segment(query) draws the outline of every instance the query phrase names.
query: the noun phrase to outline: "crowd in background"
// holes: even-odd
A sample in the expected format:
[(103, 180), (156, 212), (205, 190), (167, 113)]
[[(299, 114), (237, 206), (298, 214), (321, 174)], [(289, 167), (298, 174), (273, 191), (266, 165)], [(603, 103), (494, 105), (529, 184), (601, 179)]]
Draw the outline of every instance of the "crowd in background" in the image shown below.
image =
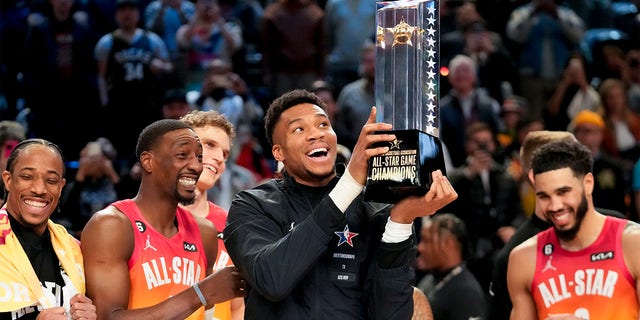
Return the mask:
[[(78, 217), (59, 216), (78, 232), (91, 214), (109, 203), (135, 195), (140, 174), (134, 160), (135, 138), (143, 127), (157, 119), (178, 118), (194, 109), (220, 111), (237, 129), (225, 173), (209, 192), (214, 202), (227, 210), (234, 194), (275, 176), (277, 168), (264, 134), (263, 114), (272, 99), (294, 88), (306, 88), (322, 98), (345, 155), (354, 144), (374, 102), (375, 30), (375, 1), (364, 0), (3, 0), (0, 4), (0, 120), (17, 121), (25, 130), (19, 137), (43, 137), (61, 146), (66, 162), (69, 185), (62, 203), (63, 213), (78, 212)], [(474, 0), (440, 0), (440, 134), (447, 151), (447, 173), (460, 198), (441, 211), (454, 214), (466, 224), (473, 254), (470, 268), (484, 292), (488, 292), (494, 255), (533, 211), (534, 195), (523, 174), (519, 156), (521, 143), (528, 132), (539, 130), (569, 131), (593, 152), (595, 184), (594, 206), (616, 210), (629, 219), (639, 221), (640, 208), (640, 3), (636, 0)]]

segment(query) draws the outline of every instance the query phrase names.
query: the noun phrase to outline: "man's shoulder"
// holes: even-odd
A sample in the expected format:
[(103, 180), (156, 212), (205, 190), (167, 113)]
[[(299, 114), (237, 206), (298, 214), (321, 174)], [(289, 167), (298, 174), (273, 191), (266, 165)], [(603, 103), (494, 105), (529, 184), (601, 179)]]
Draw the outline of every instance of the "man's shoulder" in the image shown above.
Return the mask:
[(616, 210), (603, 208), (598, 208), (599, 207), (595, 208), (595, 212), (596, 211), (603, 214), (603, 215), (610, 216), (623, 219), (626, 219), (626, 216), (622, 213)]
[(116, 203), (111, 203), (113, 204), (108, 205), (104, 208), (98, 211), (92, 215), (89, 221), (96, 221), (93, 223), (109, 223), (109, 221), (115, 222), (120, 221), (128, 221), (129, 219), (125, 212), (128, 209), (123, 208), (119, 208), (114, 205)]
[(534, 254), (536, 250), (538, 241), (538, 235), (545, 231), (542, 231), (537, 234), (533, 235), (522, 242), (514, 246), (508, 256), (510, 261), (512, 256), (518, 256)]
[(285, 197), (285, 190), (288, 188), (284, 186), (285, 182), (281, 179), (270, 179), (257, 184), (249, 188), (242, 190), (237, 193), (236, 198), (245, 199), (249, 198), (253, 198), (261, 202), (266, 200)]

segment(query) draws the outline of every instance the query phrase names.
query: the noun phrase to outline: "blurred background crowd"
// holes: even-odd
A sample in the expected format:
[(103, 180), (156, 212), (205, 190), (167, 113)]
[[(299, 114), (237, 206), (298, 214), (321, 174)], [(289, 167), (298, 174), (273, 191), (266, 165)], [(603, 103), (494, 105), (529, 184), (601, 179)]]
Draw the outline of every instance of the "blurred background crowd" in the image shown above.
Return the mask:
[[(0, 156), (25, 137), (42, 137), (60, 145), (65, 155), (68, 178), (59, 219), (78, 232), (91, 214), (114, 200), (135, 196), (139, 177), (134, 158), (136, 136), (149, 122), (163, 118), (178, 118), (192, 110), (217, 110), (233, 123), (237, 133), (224, 175), (210, 192), (212, 200), (227, 210), (234, 193), (279, 174), (263, 132), (263, 113), (274, 98), (294, 88), (305, 88), (318, 94), (327, 104), (327, 110), (341, 145), (340, 156), (345, 162), (374, 101), (375, 49), (375, 0), (2, 0), (0, 4)], [(485, 292), (489, 291), (492, 258), (533, 210), (534, 196), (523, 174), (519, 156), (520, 147), (527, 132), (541, 130), (568, 131), (593, 151), (596, 182), (595, 206), (615, 210), (637, 222), (640, 212), (640, 5), (639, 0), (440, 0), (440, 133), (447, 152), (447, 173), (461, 198), (443, 210), (466, 222), (476, 261), (472, 271)]]

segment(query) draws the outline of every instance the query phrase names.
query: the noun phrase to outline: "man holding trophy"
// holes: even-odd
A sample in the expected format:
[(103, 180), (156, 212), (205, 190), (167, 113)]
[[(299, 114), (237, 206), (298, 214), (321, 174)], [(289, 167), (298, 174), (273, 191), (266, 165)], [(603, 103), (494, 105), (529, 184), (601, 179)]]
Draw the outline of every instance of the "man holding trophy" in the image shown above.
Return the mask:
[[(248, 190), (239, 192), (231, 205), (224, 233), (224, 241), (230, 256), (251, 287), (246, 300), (245, 319), (410, 319), (413, 312), (413, 288), (416, 251), (413, 221), (418, 217), (432, 214), (457, 198), (457, 193), (438, 167), (428, 168), (429, 186), (422, 195), (417, 192), (398, 199), (393, 205), (366, 201), (363, 190), (368, 179), (372, 159), (389, 153), (400, 138), (394, 133), (392, 124), (378, 121), (377, 108), (373, 107), (366, 123), (361, 131), (346, 169), (336, 169), (337, 139), (326, 112), (324, 102), (315, 95), (305, 90), (292, 90), (275, 99), (266, 112), (265, 129), (275, 159), (284, 164), (283, 179), (274, 179)], [(413, 11), (425, 11), (424, 20), (437, 27), (437, 3), (433, 1), (409, 1)], [(406, 38), (399, 37), (396, 46), (417, 43), (416, 32)], [(419, 165), (423, 144), (415, 152), (415, 166)], [(409, 21), (420, 14), (404, 18)]]

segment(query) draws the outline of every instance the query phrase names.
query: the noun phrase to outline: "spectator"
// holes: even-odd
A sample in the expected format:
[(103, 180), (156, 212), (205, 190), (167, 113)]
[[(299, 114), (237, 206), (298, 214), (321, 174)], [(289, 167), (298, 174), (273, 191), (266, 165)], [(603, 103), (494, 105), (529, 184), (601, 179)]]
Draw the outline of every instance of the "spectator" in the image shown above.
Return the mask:
[[(467, 267), (466, 262), (471, 256), (471, 250), (466, 225), (461, 219), (450, 213), (439, 213), (432, 217), (423, 218), (418, 247), (417, 268), (430, 272), (419, 281), (418, 286), (427, 296), (435, 319), (442, 320), (485, 319), (487, 312), (487, 306), (485, 294), (479, 282)], [(463, 300), (465, 303), (456, 303)]]
[[(203, 146), (202, 159), (204, 169), (196, 184), (196, 195), (194, 203), (182, 206), (194, 215), (204, 218), (212, 222), (218, 231), (218, 249), (216, 261), (213, 267), (214, 272), (233, 264), (224, 245), (222, 234), (227, 220), (227, 211), (208, 200), (207, 190), (214, 186), (225, 170), (235, 132), (232, 124), (216, 111), (193, 111), (180, 119), (191, 126), (198, 136)], [(244, 300), (242, 296), (215, 305), (213, 310), (213, 318), (221, 320), (243, 319), (244, 313)]]
[(521, 206), (517, 185), (513, 178), (500, 163), (494, 160), (498, 150), (495, 139), (491, 130), (487, 125), (478, 121), (467, 128), (465, 146), (467, 157), (465, 164), (447, 173), (452, 183), (459, 196), (458, 201), (449, 204), (443, 211), (452, 213), (461, 218), (466, 225), (475, 226), (469, 232), (475, 255), (469, 262), (469, 267), (484, 289), (488, 290), (494, 255), (509, 239), (519, 225), (524, 219), (524, 214)]
[(60, 205), (63, 214), (57, 217), (69, 223), (69, 230), (80, 239), (82, 230), (92, 215), (118, 199), (117, 186), (120, 181), (120, 177), (116, 171), (113, 162), (116, 158), (116, 151), (110, 141), (103, 136), (88, 143), (79, 154), (79, 164), (73, 180), (68, 183), (63, 193)]
[[(0, 121), (0, 170), (4, 171), (6, 168), (7, 161), (12, 151), (19, 142), (26, 139), (26, 131), (24, 127), (17, 122), (9, 120)], [(0, 205), (1, 207), (5, 200), (0, 200)]]
[[(595, 81), (602, 81), (609, 78), (622, 79), (625, 75), (626, 70), (628, 69), (625, 59), (625, 51), (623, 48), (624, 44), (613, 42), (606, 42), (605, 45), (594, 48), (592, 54), (594, 57), (594, 63), (592, 66), (593, 74), (596, 79)], [(600, 61), (595, 59), (600, 58)]]
[[(78, 0), (47, 0), (44, 13), (31, 13), (29, 20), (29, 30), (26, 40), (24, 77), (26, 106), (31, 110), (28, 119), (28, 129), (30, 136), (44, 137), (60, 146), (64, 153), (66, 159), (76, 159), (80, 151), (89, 140), (95, 139), (105, 125), (100, 121), (92, 121), (88, 119), (103, 119), (92, 115), (98, 113), (99, 102), (98, 98), (96, 62), (92, 54), (99, 36), (90, 24), (90, 18), (86, 11), (80, 10)], [(84, 137), (78, 137), (78, 132), (82, 132)], [(78, 118), (86, 121), (77, 121)]]
[(188, 103), (186, 93), (182, 88), (171, 88), (166, 91), (164, 97), (162, 107), (162, 111), (163, 119), (179, 119), (183, 116), (190, 112), (192, 109), (191, 105)]
[(526, 113), (526, 105), (523, 105), (523, 100), (515, 96), (505, 100), (502, 104), (500, 115), (500, 132), (497, 134), (497, 138), (499, 145), (504, 151), (507, 161), (511, 159), (513, 150), (518, 143), (518, 129), (519, 123), (523, 120)]
[(109, 124), (105, 130), (105, 137), (111, 141), (118, 152), (117, 169), (120, 174), (124, 175), (134, 162), (135, 142), (131, 141), (131, 136), (135, 136), (149, 123), (161, 118), (161, 102), (163, 91), (161, 78), (173, 70), (165, 44), (157, 34), (137, 27), (140, 16), (136, 0), (117, 0), (116, 19), (119, 25), (118, 29), (101, 37), (95, 48), (95, 55), (98, 65), (98, 80), (101, 102), (105, 109), (106, 117), (104, 122)]
[(367, 40), (360, 50), (359, 79), (346, 85), (339, 93), (336, 103), (338, 115), (336, 125), (336, 129), (341, 143), (352, 150), (358, 138), (361, 126), (366, 122), (370, 110), (370, 106), (375, 105), (374, 85), (375, 77), (375, 66), (376, 46), (371, 42)]
[(371, 143), (391, 141), (395, 136), (373, 133), (382, 130), (391, 130), (391, 124), (375, 123), (375, 108), (373, 108), (344, 174), (338, 177), (335, 164), (337, 139), (326, 114), (322, 100), (307, 90), (293, 90), (274, 100), (267, 111), (265, 126), (275, 159), (284, 163), (284, 178), (272, 180), (237, 194), (232, 204), (224, 232), (225, 244), (232, 259), (247, 279), (252, 288), (246, 301), (245, 319), (305, 319), (315, 317), (320, 319), (343, 318), (387, 319), (394, 318), (410, 319), (413, 312), (413, 268), (415, 253), (412, 223), (416, 217), (431, 214), (456, 198), (456, 193), (439, 170), (432, 173), (433, 183), (427, 195), (408, 197), (392, 206), (362, 202), (362, 188), (366, 179), (368, 158), (388, 151), (388, 147), (368, 149)]
[(269, 84), (273, 95), (278, 96), (290, 90), (299, 88), (310, 89), (313, 81), (323, 78), (324, 74), (323, 68), (325, 51), (323, 31), (323, 10), (312, 0), (275, 0), (265, 7), (261, 25), (261, 47), (263, 51), (264, 73), (264, 83)]
[(232, 64), (236, 73), (242, 78), (246, 80), (251, 87), (260, 85), (261, 77), (257, 74), (262, 67), (261, 64), (262, 55), (260, 52), (260, 23), (264, 9), (260, 1), (256, 0), (219, 0), (222, 15), (226, 21), (234, 22), (242, 28), (242, 45), (232, 56)]
[(513, 56), (519, 56), (518, 66), (521, 83), (521, 95), (527, 100), (530, 107), (528, 117), (538, 119), (542, 117), (542, 112), (546, 103), (557, 86), (562, 76), (563, 65), (569, 58), (571, 53), (576, 50), (585, 30), (584, 22), (574, 11), (566, 7), (557, 5), (556, 0), (532, 0), (527, 4), (520, 6), (513, 10), (508, 21), (506, 35), (519, 46)]
[(179, 47), (176, 36), (179, 28), (189, 22), (195, 14), (196, 9), (194, 3), (188, 0), (154, 0), (147, 5), (144, 11), (145, 28), (157, 34), (161, 37), (167, 48), (169, 55), (169, 59), (174, 66), (174, 78), (169, 85), (178, 86), (184, 86), (186, 83), (187, 66), (183, 50)]
[(510, 53), (512, 45), (511, 41), (506, 35), (506, 26), (510, 16), (514, 9), (522, 5), (526, 4), (531, 0), (482, 0), (476, 2), (477, 10), (487, 23), (487, 27), (488, 29), (498, 33), (503, 40)]
[[(541, 120), (533, 120), (525, 118), (526, 114), (526, 102), (522, 99), (507, 99), (503, 105), (503, 109), (502, 118), (505, 130), (508, 132), (511, 125), (512, 118), (518, 118), (518, 119), (513, 130), (515, 132), (511, 137), (511, 139), (505, 138), (501, 138), (499, 133), (498, 138), (503, 148), (503, 152), (506, 158), (505, 159), (508, 163), (513, 160), (518, 161), (519, 154), (522, 143), (527, 133), (532, 131), (543, 130), (544, 128), (544, 122)], [(514, 111), (510, 111), (504, 112), (504, 110), (519, 110), (519, 115), (513, 115)], [(514, 175), (514, 178), (518, 179), (518, 175)]]
[(440, 137), (447, 148), (454, 167), (458, 167), (465, 163), (466, 153), (464, 146), (466, 138), (464, 133), (467, 127), (471, 124), (479, 121), (488, 124), (494, 134), (499, 132), (499, 118), (500, 104), (494, 99), (490, 97), (482, 90), (476, 87), (477, 81), (477, 70), (475, 62), (466, 55), (458, 55), (452, 59), (449, 65), (450, 74), (448, 79), (452, 87), (440, 101)]
[(23, 68), (26, 61), (24, 61), (26, 36), (29, 28), (28, 17), (32, 11), (30, 7), (30, 1), (26, 0), (4, 0), (0, 2), (0, 45), (3, 49), (0, 55), (0, 119), (8, 120), (15, 119), (20, 111), (24, 110), (24, 105)]
[(0, 305), (0, 319), (96, 319), (96, 308), (92, 301), (84, 295), (85, 291), (83, 260), (78, 240), (68, 233), (64, 227), (54, 223), (49, 219), (57, 207), (60, 195), (65, 184), (65, 167), (62, 153), (56, 145), (41, 139), (22, 140), (10, 153), (7, 163), (7, 168), (2, 173), (5, 206), (0, 209), (0, 227), (2, 231), (2, 246), (0, 246), (0, 285), (4, 288), (3, 301)]
[(201, 111), (214, 110), (222, 114), (237, 128), (242, 125), (245, 124), (251, 127), (255, 118), (260, 117), (262, 109), (255, 105), (249, 94), (246, 84), (237, 74), (232, 71), (231, 65), (220, 59), (213, 59), (208, 67), (206, 76), (197, 96), (193, 104)]
[(625, 84), (622, 80), (610, 78), (603, 81), (598, 90), (601, 98), (602, 106), (602, 116), (605, 121), (606, 126), (603, 139), (603, 149), (612, 156), (620, 158), (623, 162), (625, 170), (630, 170), (634, 161), (640, 157), (640, 115), (633, 113), (629, 108), (627, 100), (626, 88)]
[[(327, 114), (329, 119), (332, 123), (336, 123), (338, 120), (338, 114), (337, 105), (335, 99), (335, 93), (336, 91), (333, 86), (329, 83), (323, 80), (317, 80), (313, 82), (310, 90), (324, 101), (327, 107)], [(340, 135), (337, 131), (338, 135), (340, 138)]]
[(233, 152), (227, 162), (226, 169), (219, 178), (218, 182), (213, 187), (208, 190), (208, 197), (211, 201), (225, 210), (228, 211), (231, 205), (232, 200), (238, 192), (254, 187), (260, 182), (252, 171), (242, 166), (235, 163), (235, 158)]
[[(466, 54), (474, 60), (478, 67), (478, 86), (485, 88), (490, 96), (500, 102), (510, 97), (514, 92), (514, 88), (519, 91), (520, 87), (520, 79), (517, 75), (517, 70), (510, 54), (504, 46), (499, 35), (488, 30), (484, 20), (480, 20), (469, 24), (463, 29), (464, 35), (464, 48), (462, 53)], [(499, 69), (501, 72), (494, 72)]]
[[(640, 285), (640, 264), (638, 264), (640, 252), (640, 225), (629, 220), (605, 216), (594, 209), (591, 194), (595, 178), (591, 172), (592, 156), (587, 147), (576, 141), (556, 141), (543, 146), (534, 153), (531, 163), (533, 180), (537, 195), (536, 207), (553, 226), (532, 237), (513, 249), (509, 257), (507, 276), (508, 289), (513, 305), (511, 319), (530, 319), (554, 315), (569, 318), (610, 319), (634, 319), (639, 316), (638, 289)], [(563, 292), (558, 295), (552, 294), (558, 288)]]
[(545, 124), (545, 129), (555, 131), (561, 131), (566, 129), (572, 119), (582, 110), (587, 110), (596, 111), (600, 103), (600, 97), (598, 93), (590, 84), (586, 75), (584, 59), (582, 56), (574, 55), (568, 61), (563, 73), (562, 78), (543, 111), (543, 116)]
[[(441, 57), (441, 63), (444, 67), (449, 64), (452, 58), (459, 54), (465, 54), (474, 60), (478, 69), (478, 86), (485, 88), (490, 96), (500, 102), (509, 97), (513, 92), (502, 92), (505, 81), (511, 89), (519, 89), (519, 78), (516, 67), (499, 34), (488, 29), (487, 22), (478, 14), (475, 3), (467, 2), (456, 10), (458, 28), (454, 31), (442, 34), (440, 51)], [(447, 92), (451, 86), (445, 81), (441, 81), (441, 92)]]
[(0, 122), (0, 170), (5, 170), (6, 166), (7, 160), (12, 151), (18, 143), (26, 138), (26, 131), (24, 127), (19, 123), (15, 121), (5, 120)]
[(439, 2), (439, 6), (440, 24), (440, 30), (441, 34), (453, 31), (458, 27), (458, 23), (456, 20), (458, 17), (457, 13), (457, 9), (464, 4), (464, 1), (456, 0), (444, 0)]
[(95, 213), (82, 231), (81, 245), (84, 261), (88, 295), (96, 302), (98, 317), (104, 319), (115, 317), (138, 317), (143, 316), (155, 319), (203, 319), (205, 310), (220, 302), (245, 295), (246, 289), (244, 282), (234, 267), (227, 267), (213, 273), (213, 267), (217, 253), (217, 233), (213, 223), (192, 215), (177, 204), (189, 205), (194, 202), (197, 179), (203, 171), (202, 158), (202, 146), (193, 129), (186, 123), (173, 119), (163, 119), (151, 123), (140, 134), (135, 153), (143, 173), (139, 191), (133, 199), (120, 200)]
[(264, 150), (259, 143), (257, 138), (245, 127), (238, 128), (237, 151), (233, 158), (236, 164), (247, 169), (253, 173), (257, 181), (261, 181), (272, 178), (274, 171)]
[(628, 192), (628, 182), (627, 178), (631, 171), (625, 172), (622, 165), (619, 160), (612, 157), (602, 150), (603, 132), (605, 129), (605, 123), (601, 116), (595, 112), (588, 110), (583, 110), (577, 114), (568, 127), (568, 131), (572, 132), (578, 141), (588, 147), (593, 157), (593, 166), (592, 173), (595, 178), (593, 192), (593, 200), (594, 206), (618, 211), (629, 217), (629, 209), (626, 203), (626, 199), (630, 196)]
[(362, 43), (373, 38), (375, 31), (375, 22), (376, 6), (375, 2), (368, 0), (328, 0), (324, 8), (324, 31), (327, 55), (325, 64), (326, 78), (335, 90), (333, 94), (338, 95), (347, 84), (355, 81), (362, 76), (359, 67), (362, 61), (360, 53)]
[(573, 0), (563, 0), (558, 2), (571, 9), (584, 21), (585, 29), (608, 28), (615, 28), (614, 19), (614, 13), (612, 9), (613, 4), (617, 0), (595, 0), (591, 1)]
[(196, 13), (188, 23), (181, 26), (177, 32), (177, 41), (181, 49), (187, 51), (187, 64), (188, 72), (186, 86), (187, 91), (195, 90), (199, 90), (204, 84), (207, 72), (212, 61), (219, 59), (231, 66), (232, 60), (232, 55), (243, 45), (241, 26), (232, 21), (226, 21), (221, 13), (220, 7), (217, 0), (196, 0)]
[(628, 85), (628, 95), (629, 107), (635, 114), (640, 114), (640, 49), (635, 49), (627, 51), (626, 60), (628, 68), (626, 68), (626, 72), (624, 77), (625, 81)]

